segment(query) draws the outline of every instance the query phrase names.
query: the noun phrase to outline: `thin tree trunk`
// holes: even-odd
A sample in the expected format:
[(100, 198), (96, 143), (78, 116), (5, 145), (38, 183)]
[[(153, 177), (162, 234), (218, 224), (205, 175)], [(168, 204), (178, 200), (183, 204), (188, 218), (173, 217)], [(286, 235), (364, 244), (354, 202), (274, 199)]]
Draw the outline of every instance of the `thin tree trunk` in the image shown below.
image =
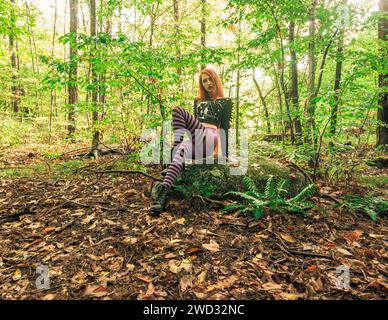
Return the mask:
[(264, 96), (260, 87), (255, 78), (254, 71), (253, 73), (253, 79), (255, 86), (258, 91), (260, 98), (261, 101), (264, 109), (265, 117), (267, 125), (267, 133), (270, 134), (271, 132), (271, 126), (269, 117), (269, 113), (265, 97)]
[[(236, 95), (236, 115), (235, 119), (236, 137), (236, 142), (238, 145), (239, 139), (239, 117), (240, 97), (240, 70), (238, 67), (237, 72)], [(241, 10), (239, 13), (239, 23), (237, 41), (237, 48), (238, 46), (237, 55), (237, 64), (239, 67), (241, 58), (240, 52), (241, 44)]]
[(307, 120), (306, 125), (306, 133), (305, 142), (315, 144), (315, 106), (314, 98), (315, 88), (315, 69), (316, 65), (315, 58), (315, 15), (317, 0), (312, 0), (312, 2), (309, 11), (309, 38), (308, 61), (308, 94), (306, 110), (306, 116)]
[[(73, 140), (75, 140), (73, 136), (75, 132), (75, 106), (78, 100), (78, 88), (76, 83), (77, 81), (77, 48), (76, 43), (70, 42), (70, 61), (71, 65), (69, 73), (68, 98), (69, 109), (68, 116), (68, 122), (69, 120), (68, 129), (68, 136)], [(78, 0), (70, 0), (70, 33), (77, 33), (78, 21)], [(75, 35), (75, 42), (77, 41)]]
[[(201, 28), (201, 46), (204, 51), (206, 47), (206, 0), (201, 0), (202, 5), (201, 10), (202, 16), (200, 30)], [(205, 67), (206, 69), (206, 64), (202, 62), (201, 66), (201, 70), (203, 70)], [(202, 56), (202, 60), (206, 59), (205, 58), (203, 54)]]
[(282, 143), (284, 144), (285, 137), (285, 133), (284, 118), (283, 109), (282, 94), (279, 82), (279, 79), (277, 71), (274, 65), (275, 64), (272, 64), (273, 72), (275, 79), (275, 83), (277, 94), (279, 107), (280, 119), (280, 124), (282, 139)]
[(341, 78), (342, 74), (342, 66), (343, 56), (342, 56), (344, 41), (344, 30), (341, 30), (338, 42), (336, 61), (336, 66), (334, 86), (334, 100), (331, 112), (331, 117), (330, 132), (333, 137), (336, 133), (337, 125), (337, 117), (339, 105), (340, 87)]
[[(99, 157), (99, 150), (98, 152), (99, 144), (99, 140), (100, 134), (97, 128), (98, 120), (98, 113), (97, 109), (98, 101), (97, 80), (97, 76), (95, 64), (92, 61), (91, 66), (92, 93), (92, 99), (93, 113), (92, 111), (93, 129), (92, 152), (95, 158), (98, 159)], [(90, 34), (93, 38), (97, 35), (96, 28), (96, 0), (90, 0)], [(95, 57), (96, 45), (91, 47), (91, 58)]]
[(302, 134), (302, 130), (301, 125), (299, 113), (299, 104), (298, 81), (298, 68), (297, 70), (298, 63), (294, 46), (295, 44), (294, 38), (295, 38), (294, 31), (295, 33), (295, 24), (292, 20), (289, 25), (289, 32), (290, 54), (290, 70), (291, 86), (290, 93), (292, 105), (292, 110), (294, 122), (295, 134), (300, 136)]
[[(68, 1), (70, 0), (65, 0), (64, 14), (63, 33), (64, 34), (66, 34), (66, 27), (67, 15)], [(65, 96), (64, 102), (65, 106), (67, 105), (68, 101), (68, 97), (67, 86), (64, 86), (64, 98)], [(67, 56), (66, 47), (68, 46), (64, 45), (63, 46), (63, 61), (66, 61)], [(65, 121), (68, 116), (69, 115), (65, 114)]]
[[(11, 89), (12, 93), (11, 102), (11, 106), (14, 113), (18, 113), (19, 111), (19, 98), (18, 87), (17, 78), (18, 80), (17, 72), (17, 68), (15, 43), (15, 39), (14, 30), (16, 26), (14, 25), (15, 17), (14, 9), (13, 8), (11, 13), (12, 17), (12, 21), (11, 28), (9, 36), (9, 46), (11, 55), (10, 57), (12, 72), (12, 77), (11, 75), (12, 82)], [(14, 7), (15, 3), (15, 0), (11, 0), (11, 3)]]
[[(150, 30), (149, 45), (149, 49), (151, 49), (153, 44), (153, 37), (154, 33), (155, 23), (156, 12), (154, 12), (155, 6), (155, 4), (152, 4), (151, 8), (150, 19), (151, 19), (150, 24)], [(153, 111), (153, 107), (151, 111), (151, 97), (148, 93), (146, 96), (147, 102), (147, 114), (148, 114)], [(152, 72), (152, 67), (150, 67), (150, 75)], [(150, 83), (151, 82), (154, 80), (150, 79)]]
[[(379, 74), (379, 87), (382, 88), (382, 92), (380, 94), (379, 104), (381, 107), (377, 112), (377, 120), (381, 121), (377, 128), (377, 145), (382, 145), (386, 146), (388, 143), (388, 94), (387, 90), (388, 80), (388, 74)], [(388, 33), (388, 20), (387, 16), (388, 10), (388, 0), (379, 0), (379, 11), (385, 15), (379, 19), (378, 30), (378, 37), (381, 42), (381, 47), (386, 46), (387, 37)], [(382, 49), (380, 54), (384, 55), (382, 61), (385, 60), (386, 61), (388, 57), (386, 51)]]
[(285, 52), (283, 43), (282, 32), (280, 24), (279, 25), (279, 20), (274, 9), (271, 4), (267, 0), (265, 2), (270, 11), (275, 22), (276, 27), (277, 31), (277, 36), (279, 41), (279, 45), (281, 52), (281, 61), (278, 62), (278, 68), (280, 71), (280, 76), (279, 78), (281, 87), (284, 95), (284, 99), (286, 108), (287, 116), (289, 120), (289, 127), (291, 135), (291, 141), (293, 145), (295, 141), (293, 122), (290, 109), (289, 101), (290, 97), (288, 91), (286, 88), (284, 71), (285, 67)]
[(173, 0), (174, 14), (174, 20), (176, 48), (177, 61), (178, 65), (176, 69), (177, 74), (179, 79), (178, 80), (178, 87), (181, 93), (182, 95), (183, 93), (182, 72), (182, 68), (179, 65), (181, 61), (181, 54), (179, 37), (180, 35), (180, 31), (179, 24), (180, 26), (179, 19), (179, 0)]
[[(55, 89), (51, 89), (50, 96), (50, 105), (49, 124), (49, 143), (51, 142), (52, 124), (53, 113), (54, 105), (54, 100), (55, 100), (54, 96), (55, 94), (54, 93)], [(55, 10), (54, 19), (53, 34), (52, 41), (51, 56), (52, 61), (54, 57), (55, 40), (56, 36), (57, 12), (57, 0), (55, 0)]]
[[(380, 73), (379, 76), (379, 86), (383, 92), (380, 93), (379, 104), (381, 108), (377, 110), (377, 120), (381, 121), (381, 124), (378, 125), (376, 135), (377, 145), (388, 145), (388, 94), (387, 90), (388, 82), (388, 74)], [(383, 49), (386, 44), (388, 32), (388, 20), (387, 16), (388, 10), (388, 0), (379, 0), (379, 7), (380, 13), (385, 14), (379, 20), (378, 37), (381, 42), (381, 53), (383, 57), (382, 61), (387, 61), (388, 57), (387, 55), (387, 51)]]

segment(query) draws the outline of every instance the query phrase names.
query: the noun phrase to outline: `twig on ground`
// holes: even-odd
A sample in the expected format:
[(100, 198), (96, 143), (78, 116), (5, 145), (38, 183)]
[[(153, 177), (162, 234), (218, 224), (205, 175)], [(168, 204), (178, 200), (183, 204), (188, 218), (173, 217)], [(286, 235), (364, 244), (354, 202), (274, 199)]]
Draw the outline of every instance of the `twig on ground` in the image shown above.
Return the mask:
[(10, 221), (14, 220), (23, 215), (32, 214), (36, 213), (30, 210), (31, 208), (27, 206), (28, 207), (23, 207), (22, 209), (15, 213), (8, 215), (0, 216), (0, 221)]
[(295, 254), (299, 255), (317, 257), (329, 259), (333, 259), (333, 257), (328, 255), (321, 254), (313, 252), (301, 251), (293, 249), (290, 249), (284, 242), (278, 234), (274, 232), (272, 232), (273, 234), (277, 236), (277, 238), (281, 241), (282, 245), (275, 243), (278, 246), (285, 252), (289, 254)]
[(91, 173), (98, 174), (111, 174), (115, 173), (124, 174), (141, 174), (147, 177), (160, 182), (163, 182), (163, 180), (155, 177), (144, 172), (135, 170), (108, 170), (106, 171), (94, 171)]
[(302, 173), (307, 180), (310, 180), (308, 181), (312, 184), (315, 184), (313, 180), (308, 173), (295, 163), (291, 161), (290, 160), (290, 165), (287, 166), (290, 166), (295, 167), (298, 171)]
[(224, 203), (221, 201), (215, 200), (205, 197), (202, 196), (198, 194), (195, 194), (194, 197), (197, 197), (201, 199), (204, 203), (209, 202), (222, 206), (224, 206)]

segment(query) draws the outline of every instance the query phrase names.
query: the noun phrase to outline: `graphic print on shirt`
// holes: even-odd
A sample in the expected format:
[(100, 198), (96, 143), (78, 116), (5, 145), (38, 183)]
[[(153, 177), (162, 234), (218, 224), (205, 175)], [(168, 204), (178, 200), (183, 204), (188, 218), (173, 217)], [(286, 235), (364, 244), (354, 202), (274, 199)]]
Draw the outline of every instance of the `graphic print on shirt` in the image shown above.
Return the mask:
[(211, 120), (212, 123), (218, 126), (220, 122), (223, 107), (221, 103), (206, 101), (204, 101), (197, 104), (197, 115), (200, 121), (201, 120)]

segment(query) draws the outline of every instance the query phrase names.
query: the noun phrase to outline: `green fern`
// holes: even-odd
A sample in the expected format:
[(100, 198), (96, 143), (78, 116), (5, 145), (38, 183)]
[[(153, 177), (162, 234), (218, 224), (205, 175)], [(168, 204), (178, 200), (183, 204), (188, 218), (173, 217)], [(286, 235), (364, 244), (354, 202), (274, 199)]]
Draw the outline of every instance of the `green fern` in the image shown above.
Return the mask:
[(245, 176), (243, 177), (243, 181), (249, 192), (255, 193), (259, 193), (258, 192), (255, 185), (251, 179), (249, 177)]
[(342, 207), (346, 207), (350, 210), (354, 212), (363, 212), (367, 214), (373, 221), (376, 221), (379, 215), (388, 214), (388, 200), (381, 197), (376, 197), (356, 195), (347, 195), (343, 204), (342, 203)]
[(263, 195), (262, 194), (258, 192), (254, 183), (249, 177), (245, 176), (244, 176), (243, 180), (244, 184), (248, 190), (247, 194), (248, 194), (255, 197), (259, 198)]
[(289, 193), (288, 192), (285, 188), (285, 185), (287, 181), (285, 179), (281, 179), (278, 183), (277, 187), (276, 188), (278, 195), (285, 194)]
[(311, 184), (305, 188), (297, 195), (288, 201), (298, 203), (310, 198), (315, 194), (316, 190), (316, 189), (315, 185)]
[(234, 211), (241, 209), (244, 209), (245, 207), (244, 205), (240, 204), (229, 204), (225, 206), (224, 207), (221, 211), (225, 212)]
[(298, 195), (290, 199), (287, 199), (283, 196), (288, 193), (285, 188), (286, 180), (282, 179), (276, 185), (273, 176), (270, 176), (266, 184), (264, 194), (258, 192), (257, 188), (249, 177), (244, 177), (243, 182), (247, 189), (247, 192), (242, 192), (232, 191), (225, 194), (236, 196), (241, 199), (241, 202), (237, 204), (228, 205), (223, 209), (226, 211), (239, 210), (240, 213), (252, 213), (257, 220), (263, 216), (266, 208), (270, 209), (275, 212), (280, 212), (285, 211), (305, 214), (307, 210), (314, 208), (321, 209), (311, 202), (305, 201), (313, 196), (316, 190), (313, 184), (302, 190)]
[(274, 198), (276, 195), (276, 187), (274, 181), (274, 177), (271, 175), (267, 181), (265, 188), (265, 197), (268, 198)]

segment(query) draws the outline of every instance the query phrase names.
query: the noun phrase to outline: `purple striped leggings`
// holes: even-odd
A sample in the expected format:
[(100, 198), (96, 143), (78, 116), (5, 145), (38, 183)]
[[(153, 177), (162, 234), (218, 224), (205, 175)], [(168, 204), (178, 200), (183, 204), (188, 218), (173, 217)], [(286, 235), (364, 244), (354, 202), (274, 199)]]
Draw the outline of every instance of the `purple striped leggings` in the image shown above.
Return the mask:
[[(204, 125), (184, 109), (180, 107), (174, 107), (172, 114), (172, 120), (174, 135), (174, 140), (172, 161), (167, 169), (167, 173), (162, 184), (171, 188), (180, 172), (182, 171), (185, 159), (193, 159), (199, 155), (203, 158), (207, 157), (213, 154), (215, 148), (218, 144), (218, 131), (214, 128), (205, 128)], [(183, 141), (184, 132), (190, 133), (192, 139)]]

